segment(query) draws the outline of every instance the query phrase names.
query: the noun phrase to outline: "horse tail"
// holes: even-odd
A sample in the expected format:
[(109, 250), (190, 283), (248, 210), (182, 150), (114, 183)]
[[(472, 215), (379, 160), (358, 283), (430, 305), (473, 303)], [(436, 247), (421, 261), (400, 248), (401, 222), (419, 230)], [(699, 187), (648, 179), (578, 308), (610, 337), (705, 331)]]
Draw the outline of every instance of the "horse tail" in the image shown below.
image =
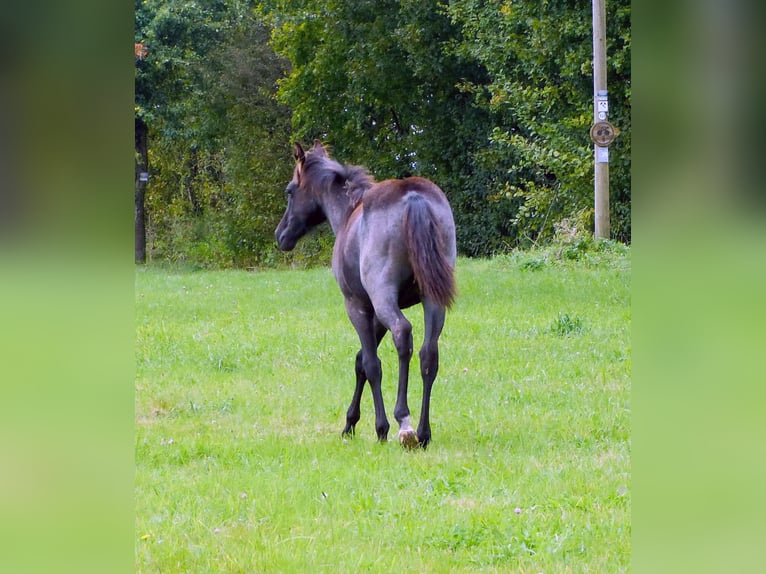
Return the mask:
[(403, 219), (406, 245), (415, 280), (424, 296), (445, 309), (451, 307), (456, 295), (456, 288), (453, 265), (449, 261), (442, 230), (440, 229), (431, 209), (423, 196), (413, 193), (407, 196)]

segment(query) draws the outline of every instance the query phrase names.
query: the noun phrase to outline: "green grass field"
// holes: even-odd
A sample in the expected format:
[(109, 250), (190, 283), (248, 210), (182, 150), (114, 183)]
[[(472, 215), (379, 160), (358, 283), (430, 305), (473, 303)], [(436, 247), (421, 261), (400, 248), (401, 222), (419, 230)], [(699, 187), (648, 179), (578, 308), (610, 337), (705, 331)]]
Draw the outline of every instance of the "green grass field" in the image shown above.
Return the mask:
[[(625, 246), (603, 243), (458, 262), (459, 297), (440, 338), (441, 364), (432, 399), (433, 442), (427, 451), (404, 452), (395, 441), (396, 354), (389, 335), (381, 345), (386, 406), (392, 425), (391, 443), (376, 443), (371, 395), (366, 389), (356, 437), (346, 442), (340, 436), (354, 384), (353, 359), (359, 345), (329, 269), (264, 271), (194, 271), (151, 267), (137, 270), (136, 491), (136, 571), (144, 573), (491, 572), (627, 572), (630, 564), (630, 252)], [(417, 355), (423, 332), (420, 307), (408, 311), (416, 342), (409, 400), (416, 426), (421, 394)]]

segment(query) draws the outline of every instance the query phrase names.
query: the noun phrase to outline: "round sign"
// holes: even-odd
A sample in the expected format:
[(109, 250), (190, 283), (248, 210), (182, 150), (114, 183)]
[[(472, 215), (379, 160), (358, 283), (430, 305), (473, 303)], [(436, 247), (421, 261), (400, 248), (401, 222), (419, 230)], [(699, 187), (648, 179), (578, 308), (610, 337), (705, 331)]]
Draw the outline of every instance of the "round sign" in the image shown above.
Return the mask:
[(590, 130), (590, 137), (595, 144), (602, 147), (607, 147), (612, 143), (619, 132), (609, 121), (600, 121), (593, 125)]

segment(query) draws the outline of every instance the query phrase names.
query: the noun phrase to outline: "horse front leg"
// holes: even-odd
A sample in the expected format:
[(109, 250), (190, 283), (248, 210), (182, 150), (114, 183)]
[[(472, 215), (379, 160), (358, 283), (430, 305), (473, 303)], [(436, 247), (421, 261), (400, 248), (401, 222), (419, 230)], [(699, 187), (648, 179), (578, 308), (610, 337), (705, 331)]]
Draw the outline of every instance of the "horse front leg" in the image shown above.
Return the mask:
[(355, 366), (356, 383), (354, 393), (346, 415), (346, 425), (343, 431), (343, 436), (353, 436), (355, 431), (355, 427), (360, 418), (360, 404), (364, 386), (367, 380), (366, 374), (363, 368), (362, 359), (363, 353), (361, 349), (356, 355)]
[(390, 428), (386, 415), (381, 388), (382, 378), (381, 363), (377, 355), (377, 348), (387, 329), (376, 320), (374, 312), (370, 309), (360, 308), (346, 300), (347, 313), (358, 334), (362, 348), (357, 355), (356, 370), (356, 385), (352, 402), (347, 413), (347, 422), (345, 431), (352, 430), (359, 418), (359, 404), (365, 380), (369, 381), (373, 398), (375, 414), (375, 427), (379, 441), (385, 442)]
[[(368, 378), (363, 365), (363, 349), (360, 349), (356, 355), (355, 362), (355, 373), (356, 379), (355, 388), (351, 403), (347, 411), (346, 420), (346, 425), (343, 431), (343, 436), (353, 436), (356, 425), (360, 419), (360, 404), (365, 384)], [(376, 348), (378, 347), (387, 330), (374, 318), (373, 324), (376, 340)]]

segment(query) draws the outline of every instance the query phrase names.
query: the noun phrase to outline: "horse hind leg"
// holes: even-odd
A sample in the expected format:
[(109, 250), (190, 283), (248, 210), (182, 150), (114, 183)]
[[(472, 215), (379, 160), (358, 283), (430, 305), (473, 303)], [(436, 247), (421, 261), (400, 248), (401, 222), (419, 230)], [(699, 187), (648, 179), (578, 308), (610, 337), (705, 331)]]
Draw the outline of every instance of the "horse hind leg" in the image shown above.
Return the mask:
[(408, 389), (409, 367), (413, 351), (412, 326), (394, 301), (378, 299), (375, 303), (376, 314), (380, 321), (391, 333), (399, 359), (399, 375), (397, 399), (394, 411), (394, 417), (400, 427), (398, 435), (399, 441), (402, 447), (409, 449), (415, 448), (419, 445), (416, 431), (412, 428), (407, 397)]
[(402, 447), (409, 450), (417, 448), (420, 444), (416, 431), (411, 427), (408, 416), (407, 418), (406, 424), (401, 424), (399, 435), (399, 440)]
[(413, 345), (412, 340), (411, 327), (407, 321), (408, 328), (404, 328), (401, 337), (402, 341), (397, 346), (397, 351), (399, 355), (399, 383), (397, 395), (397, 400), (394, 412), (394, 416), (400, 427), (398, 435), (399, 441), (401, 446), (406, 449), (411, 449), (419, 447), (419, 441), (416, 433), (411, 424), (410, 412), (407, 398), (408, 390), (409, 367), (412, 354), (412, 349)]
[(397, 336), (394, 337), (399, 359), (399, 381), (394, 416), (400, 427), (398, 436), (401, 446), (407, 449), (417, 448), (419, 442), (416, 434), (411, 425), (410, 414), (407, 397), (408, 389), (409, 367), (413, 350), (412, 330), (411, 325), (402, 315), (403, 321), (400, 322)]
[(417, 437), (422, 447), (426, 448), (431, 440), (430, 413), (430, 400), (432, 387), (437, 375), (439, 367), (439, 361), (438, 340), (444, 324), (446, 315), (445, 309), (429, 301), (423, 301), (424, 310), (425, 330), (424, 344), (419, 353), (421, 374), (423, 382), (423, 391), (420, 420), (418, 426)]

